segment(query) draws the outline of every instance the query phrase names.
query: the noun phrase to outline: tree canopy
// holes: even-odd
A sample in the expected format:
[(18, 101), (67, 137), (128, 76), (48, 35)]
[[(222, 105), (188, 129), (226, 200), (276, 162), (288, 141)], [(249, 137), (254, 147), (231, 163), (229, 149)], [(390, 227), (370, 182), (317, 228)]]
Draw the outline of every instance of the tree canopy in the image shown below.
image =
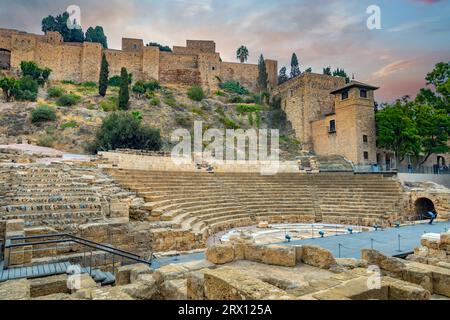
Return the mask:
[(414, 100), (410, 100), (408, 96), (398, 100), (395, 104), (388, 105), (376, 113), (378, 146), (395, 152), (400, 161), (407, 155), (413, 156), (417, 166), (423, 165), (432, 154), (445, 153), (450, 151), (449, 141), (450, 139), (450, 112), (448, 91), (450, 70), (450, 63), (442, 63), (436, 65), (434, 69), (425, 78), (433, 88), (422, 88), (419, 92)]
[(237, 59), (240, 60), (241, 63), (243, 63), (247, 61), (249, 56), (249, 52), (246, 46), (242, 45), (237, 49), (236, 54)]
[(293, 53), (291, 59), (291, 68), (290, 77), (293, 78), (294, 78), (300, 75), (301, 73), (299, 65), (299, 62), (296, 53)]
[(80, 25), (79, 27), (73, 28), (68, 28), (67, 23), (70, 16), (68, 12), (63, 12), (62, 14), (55, 16), (50, 15), (44, 18), (43, 19), (41, 24), (42, 30), (45, 33), (49, 31), (55, 31), (60, 33), (62, 37), (65, 42), (76, 42), (80, 43), (85, 41), (90, 42), (101, 43), (104, 48), (108, 48), (107, 41), (107, 37), (105, 36), (103, 28), (100, 26), (96, 26), (95, 28), (89, 27), (85, 35)]
[(259, 59), (258, 68), (258, 77), (257, 82), (260, 92), (265, 92), (267, 91), (268, 77), (265, 61), (263, 55), (261, 54)]
[(156, 42), (150, 42), (150, 43), (145, 46), (147, 46), (158, 47), (161, 52), (172, 52), (172, 50), (169, 46), (165, 45), (162, 45)]
[(289, 80), (289, 76), (287, 75), (287, 71), (286, 67), (282, 67), (279, 72), (278, 79), (278, 84), (280, 85), (285, 82)]

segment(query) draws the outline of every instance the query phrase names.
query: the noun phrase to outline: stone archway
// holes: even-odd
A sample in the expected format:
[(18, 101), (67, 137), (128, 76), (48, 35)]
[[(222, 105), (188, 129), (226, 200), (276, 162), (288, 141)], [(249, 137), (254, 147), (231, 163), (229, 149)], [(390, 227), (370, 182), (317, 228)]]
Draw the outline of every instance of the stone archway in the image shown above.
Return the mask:
[(429, 198), (421, 197), (423, 198), (418, 198), (415, 202), (415, 209), (416, 219), (419, 220), (429, 219), (430, 217), (428, 213), (430, 211), (434, 213), (436, 213), (435, 206), (433, 202)]
[(10, 50), (0, 48), (0, 70), (10, 70), (11, 64), (11, 51), (8, 51)]

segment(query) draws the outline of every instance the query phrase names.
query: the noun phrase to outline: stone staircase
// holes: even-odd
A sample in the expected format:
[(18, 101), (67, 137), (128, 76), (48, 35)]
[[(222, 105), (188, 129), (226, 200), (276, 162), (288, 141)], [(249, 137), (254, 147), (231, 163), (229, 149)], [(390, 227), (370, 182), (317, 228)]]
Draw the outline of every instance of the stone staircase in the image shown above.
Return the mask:
[(268, 221), (272, 223), (321, 221), (325, 223), (343, 223), (367, 225), (384, 224), (399, 218), (399, 204), (402, 198), (401, 187), (398, 181), (390, 177), (385, 177), (381, 174), (326, 173), (312, 174), (282, 173), (272, 176), (263, 176), (257, 173), (223, 173), (111, 170), (110, 174), (126, 188), (135, 192), (147, 202), (146, 207), (150, 209), (152, 220), (172, 221), (174, 227), (199, 233), (205, 236), (219, 231), (239, 226), (254, 225), (261, 221)]
[(2, 181), (2, 190), (0, 190), (0, 220), (23, 219), (28, 227), (33, 226), (49, 226), (65, 230), (68, 225), (104, 220), (104, 215), (102, 211), (103, 201), (101, 195), (93, 184), (93, 173), (90, 169), (76, 168), (66, 168), (58, 166), (29, 166), (31, 167), (11, 168), (0, 170), (0, 181)]

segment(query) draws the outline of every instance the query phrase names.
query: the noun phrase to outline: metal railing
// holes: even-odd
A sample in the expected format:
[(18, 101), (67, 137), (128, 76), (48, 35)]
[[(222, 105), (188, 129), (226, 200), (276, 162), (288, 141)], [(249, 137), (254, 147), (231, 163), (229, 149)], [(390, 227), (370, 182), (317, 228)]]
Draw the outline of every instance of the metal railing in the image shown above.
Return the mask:
[[(134, 263), (143, 263), (150, 266), (152, 262), (142, 258), (138, 255), (127, 251), (76, 236), (65, 233), (59, 233), (57, 234), (51, 234), (22, 237), (18, 237), (7, 239), (4, 245), (4, 249), (5, 269), (11, 265), (11, 255), (28, 253), (53, 252), (50, 257), (47, 254), (45, 257), (51, 258), (53, 262), (56, 259), (59, 251), (66, 252), (74, 252), (79, 254), (78, 258), (81, 264), (88, 268), (90, 274), (92, 273), (94, 252), (98, 252), (103, 253), (104, 265), (112, 265), (113, 273), (117, 264), (122, 265), (127, 261)], [(82, 252), (73, 249), (72, 245), (76, 245), (81, 246)], [(18, 248), (24, 248), (23, 250), (13, 251)], [(107, 261), (107, 254), (112, 258)], [(87, 259), (90, 263), (85, 263)], [(14, 263), (14, 265), (19, 265), (19, 263)]]

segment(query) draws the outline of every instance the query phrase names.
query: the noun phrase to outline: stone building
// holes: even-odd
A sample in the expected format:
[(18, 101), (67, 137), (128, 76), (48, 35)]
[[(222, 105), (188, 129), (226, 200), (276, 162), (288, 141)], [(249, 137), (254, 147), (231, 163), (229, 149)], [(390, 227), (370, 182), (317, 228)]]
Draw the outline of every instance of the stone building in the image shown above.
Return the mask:
[[(174, 46), (172, 52), (161, 52), (158, 47), (145, 46), (142, 39), (122, 38), (122, 50), (103, 49), (101, 44), (88, 42), (80, 43), (72, 43), (64, 42), (60, 34), (56, 32), (48, 32), (44, 35), (38, 35), (10, 29), (0, 29), (0, 68), (10, 70), (15, 74), (19, 71), (21, 61), (34, 61), (43, 67), (48, 67), (52, 69), (52, 80), (70, 80), (78, 82), (91, 81), (98, 81), (100, 69), (102, 52), (106, 55), (110, 68), (110, 76), (119, 75), (121, 67), (126, 67), (135, 80), (146, 79), (154, 79), (165, 83), (184, 84), (189, 85), (198, 84), (209, 90), (217, 89), (219, 82), (231, 80), (239, 81), (242, 85), (252, 90), (256, 89), (258, 66), (254, 64), (246, 64), (226, 62), (222, 62), (214, 41), (194, 40), (187, 40), (186, 47)], [(266, 60), (270, 88), (276, 87), (277, 75), (277, 61), (271, 60)]]
[(281, 107), (286, 112), (288, 120), (291, 122), (297, 137), (301, 142), (304, 150), (313, 152), (319, 155), (340, 155), (344, 156), (355, 164), (362, 165), (375, 164), (377, 160), (374, 106), (374, 91), (379, 88), (355, 81), (346, 84), (344, 78), (311, 73), (304, 73), (303, 75), (282, 84), (274, 92), (275, 97), (281, 98)]

